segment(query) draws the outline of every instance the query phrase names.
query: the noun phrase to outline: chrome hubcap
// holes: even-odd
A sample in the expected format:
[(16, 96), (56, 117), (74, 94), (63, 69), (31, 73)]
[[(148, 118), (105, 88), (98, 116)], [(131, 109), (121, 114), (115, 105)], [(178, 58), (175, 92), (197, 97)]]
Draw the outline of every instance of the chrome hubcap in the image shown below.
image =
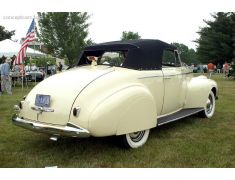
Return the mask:
[(133, 142), (139, 142), (143, 137), (145, 133), (145, 131), (139, 131), (137, 132), (131, 133), (129, 134), (130, 138)]
[(212, 111), (213, 107), (213, 100), (211, 96), (211, 94), (208, 98), (206, 105), (206, 111), (209, 115)]

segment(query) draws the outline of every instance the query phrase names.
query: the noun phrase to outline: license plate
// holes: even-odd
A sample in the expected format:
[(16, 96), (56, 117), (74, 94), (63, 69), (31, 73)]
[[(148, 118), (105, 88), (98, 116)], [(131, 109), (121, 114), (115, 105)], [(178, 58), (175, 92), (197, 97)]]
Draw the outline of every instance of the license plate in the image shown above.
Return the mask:
[(50, 95), (46, 95), (38, 94), (37, 93), (35, 101), (35, 105), (41, 107), (49, 107), (50, 105)]

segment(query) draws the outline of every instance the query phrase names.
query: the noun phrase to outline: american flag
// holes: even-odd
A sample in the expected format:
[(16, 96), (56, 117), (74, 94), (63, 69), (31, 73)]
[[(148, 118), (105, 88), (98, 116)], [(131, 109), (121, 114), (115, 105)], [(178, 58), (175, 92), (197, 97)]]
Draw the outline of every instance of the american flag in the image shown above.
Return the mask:
[(24, 41), (21, 46), (21, 48), (16, 57), (14, 61), (14, 64), (22, 64), (26, 55), (26, 50), (30, 42), (34, 41), (35, 39), (35, 20), (33, 19), (26, 35), (26, 37)]

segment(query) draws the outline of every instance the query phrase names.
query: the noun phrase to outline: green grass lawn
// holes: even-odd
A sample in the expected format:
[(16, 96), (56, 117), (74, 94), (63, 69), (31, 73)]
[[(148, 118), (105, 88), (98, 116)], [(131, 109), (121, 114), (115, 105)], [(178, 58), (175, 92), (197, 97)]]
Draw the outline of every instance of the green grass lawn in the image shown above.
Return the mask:
[(225, 78), (221, 76), (215, 75), (211, 77), (218, 82), (219, 88), (219, 100), (217, 101), (215, 114), (212, 119), (202, 119), (196, 116), (186, 118), (151, 130), (149, 139), (145, 145), (139, 149), (131, 150), (122, 149), (118, 146), (114, 137), (81, 139), (65, 138), (55, 142), (49, 140), (47, 135), (35, 133), (13, 125), (10, 120), (13, 113), (12, 107), (31, 89), (27, 88), (22, 91), (21, 87), (13, 88), (13, 96), (6, 95), (0, 96), (0, 167), (46, 167), (50, 166), (67, 167), (235, 167), (235, 80)]

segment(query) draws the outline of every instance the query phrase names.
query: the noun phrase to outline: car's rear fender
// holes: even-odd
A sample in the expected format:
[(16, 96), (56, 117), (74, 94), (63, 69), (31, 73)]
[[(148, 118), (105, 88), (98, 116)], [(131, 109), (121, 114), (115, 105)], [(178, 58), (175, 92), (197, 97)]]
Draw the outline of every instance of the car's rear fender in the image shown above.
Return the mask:
[(118, 135), (125, 134), (138, 131), (152, 128), (156, 126), (156, 122), (157, 112), (155, 103), (153, 98), (150, 92), (144, 87), (140, 85), (135, 85), (133, 86), (129, 86), (125, 88), (119, 90), (109, 96), (99, 103), (92, 112), (89, 119), (89, 128), (88, 128), (92, 135), (97, 136), (101, 136)]

